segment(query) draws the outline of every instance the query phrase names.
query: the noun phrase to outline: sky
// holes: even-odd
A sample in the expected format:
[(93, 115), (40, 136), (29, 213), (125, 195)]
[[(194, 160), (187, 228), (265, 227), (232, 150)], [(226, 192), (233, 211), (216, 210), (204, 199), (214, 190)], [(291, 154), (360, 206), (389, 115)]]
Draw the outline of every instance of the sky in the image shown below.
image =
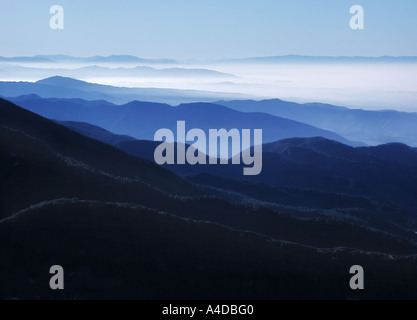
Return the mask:
[[(65, 54), (79, 56), (126, 54), (147, 58), (210, 59), (268, 56), (292, 54), (317, 56), (417, 56), (417, 0), (383, 0), (293, 0), (289, 1), (269, 0), (150, 0), (145, 1), (131, 0), (82, 0), (39, 0), (35, 1), (21, 0), (0, 0), (0, 56), (30, 56), (40, 54)], [(349, 26), (351, 5), (362, 5), (365, 13), (365, 30), (351, 30)], [(50, 15), (49, 10), (52, 5), (61, 5), (64, 9), (64, 30), (52, 30), (49, 26)]]

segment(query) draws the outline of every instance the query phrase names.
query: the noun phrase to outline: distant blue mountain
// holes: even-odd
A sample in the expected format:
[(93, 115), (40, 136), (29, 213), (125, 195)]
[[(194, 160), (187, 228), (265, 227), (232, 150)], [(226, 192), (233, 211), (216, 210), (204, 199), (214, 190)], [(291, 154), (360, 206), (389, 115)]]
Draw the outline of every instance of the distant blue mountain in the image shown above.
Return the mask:
[[(53, 98), (57, 97), (62, 98), (79, 98), (87, 100), (102, 100), (111, 101), (116, 99), (113, 96), (103, 93), (93, 91), (91, 92), (73, 87), (66, 87), (62, 85), (55, 84), (52, 82), (38, 82), (34, 83), (30, 82), (0, 82), (0, 96), (16, 97), (24, 95), (30, 95), (34, 94), (46, 98)], [(61, 83), (70, 82), (64, 79)]]
[(224, 99), (228, 100), (249, 98), (247, 96), (239, 94), (189, 90), (148, 88), (132, 88), (116, 87), (90, 83), (65, 77), (60, 77), (56, 76), (38, 81), (34, 83), (30, 82), (0, 82), (0, 95), (6, 97), (14, 97), (31, 94), (36, 94), (44, 98), (79, 98), (87, 100), (105, 100), (114, 103), (123, 104), (135, 100), (170, 103), (175, 105), (186, 102), (211, 102)]
[(401, 56), (397, 57), (393, 56), (368, 57), (364, 56), (313, 56), (291, 55), (285, 55), (283, 56), (252, 57), (247, 58), (235, 59), (227, 59), (221, 60), (222, 62), (233, 63), (302, 63), (372, 63), (417, 63), (417, 56)]
[[(258, 57), (236, 58), (215, 60), (214, 62), (229, 63), (417, 63), (417, 56), (381, 56), (377, 57), (363, 56), (314, 56), (292, 55), (285, 55), (281, 56), (272, 56)], [(0, 57), (0, 61), (11, 62), (65, 62), (88, 63), (116, 63), (139, 64), (177, 64), (179, 61), (167, 58), (159, 59), (146, 59), (130, 55), (117, 55), (103, 56), (81, 57), (77, 57), (66, 55), (38, 55), (34, 56), (14, 57)]]
[(81, 58), (80, 60), (87, 62), (118, 63), (173, 63), (171, 64), (176, 63), (176, 61), (172, 59), (145, 59), (130, 55), (113, 55), (109, 56), (97, 56), (86, 58)]
[[(242, 129), (263, 129), (263, 139), (264, 143), (270, 142), (291, 137), (309, 137), (320, 136), (350, 145), (364, 145), (359, 143), (350, 141), (332, 132), (316, 128), (310, 125), (263, 113), (250, 113), (240, 112), (217, 104), (201, 103), (184, 104), (174, 107), (167, 104), (134, 101), (127, 104), (118, 106), (106, 104), (85, 103), (81, 100), (51, 99), (44, 99), (33, 96), (26, 97), (10, 98), (10, 101), (14, 102), (26, 109), (50, 119), (61, 121), (72, 121), (85, 122), (99, 126), (114, 133), (132, 136), (138, 139), (153, 140), (155, 132), (164, 127), (176, 132), (177, 121), (185, 121), (187, 130), (194, 128), (200, 128), (208, 133), (208, 129), (219, 129), (224, 128), (228, 130), (233, 128)], [(75, 89), (80, 88), (75, 85)]]
[(93, 73), (95, 77), (100, 78), (146, 77), (153, 78), (186, 78), (190, 79), (199, 78), (228, 79), (236, 78), (234, 75), (208, 69), (194, 68), (155, 68), (147, 66), (137, 66), (112, 68), (101, 65), (101, 66), (94, 65), (90, 66), (82, 66), (78, 68), (64, 68), (30, 67), (12, 64), (0, 67), (0, 77), (15, 79), (32, 79), (47, 78), (59, 74), (60, 76), (74, 78), (89, 78)]
[[(64, 100), (69, 103), (81, 105), (89, 107), (98, 106), (114, 106), (116, 105), (112, 103), (104, 100), (86, 100), (78, 98), (70, 98), (66, 99), (58, 98), (46, 98), (48, 99), (43, 99), (51, 102), (55, 102), (59, 103), (63, 101)], [(43, 98), (38, 95), (34, 94), (28, 94), (30, 95), (25, 95), (12, 98), (14, 102), (24, 102), (30, 100), (42, 100)]]
[(356, 109), (350, 109), (327, 104), (315, 103), (300, 104), (277, 99), (269, 100), (255, 101), (251, 100), (239, 101), (220, 101), (216, 103), (244, 112), (262, 112), (298, 121), (312, 125), (316, 127), (332, 131), (354, 141), (362, 141), (367, 144), (372, 145), (382, 144), (392, 142), (404, 143), (411, 146), (417, 146), (417, 113), (411, 113), (385, 110), (379, 111), (372, 111)]
[(47, 62), (49, 63), (53, 62), (52, 60), (46, 57), (39, 56), (31, 57), (4, 57), (0, 56), (0, 62), (14, 62), (12, 63), (21, 62), (26, 63), (30, 62), (35, 63), (43, 63)]
[[(284, 55), (282, 56), (250, 57), (246, 58), (236, 58), (215, 60), (210, 62), (223, 63), (255, 63), (259, 64), (278, 63), (363, 63), (417, 63), (417, 56), (384, 56), (376, 57), (354, 56), (313, 56), (291, 55)], [(63, 62), (82, 63), (115, 64), (113, 63), (124, 64), (176, 64), (180, 62), (173, 59), (145, 59), (130, 55), (92, 56), (94, 57), (77, 57), (66, 55), (61, 55), (38, 55), (30, 57), (0, 57), (0, 61), (5, 62), (31, 62), (36, 63), (40, 62), (59, 63)], [(200, 61), (190, 61), (186, 63), (197, 63)]]
[(130, 55), (118, 55), (104, 56), (82, 57), (77, 57), (66, 55), (38, 55), (34, 56), (14, 57), (0, 57), (0, 61), (9, 62), (79, 62), (77, 63), (86, 62), (109, 63), (146, 63), (165, 64), (163, 63), (175, 64), (177, 60), (169, 59), (145, 59)]

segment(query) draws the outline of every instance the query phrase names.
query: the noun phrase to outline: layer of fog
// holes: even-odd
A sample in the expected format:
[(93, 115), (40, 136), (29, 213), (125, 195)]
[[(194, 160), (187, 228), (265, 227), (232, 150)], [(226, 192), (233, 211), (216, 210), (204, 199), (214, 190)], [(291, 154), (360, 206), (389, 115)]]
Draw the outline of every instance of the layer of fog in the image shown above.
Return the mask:
[[(156, 70), (155, 74), (150, 75), (133, 69), (139, 65), (93, 64), (104, 68), (100, 74), (83, 69), (93, 65), (85, 64), (40, 64), (36, 63), (0, 64), (0, 81), (36, 81), (46, 77), (59, 75), (71, 77), (90, 82), (116, 86), (133, 87), (187, 89), (231, 93), (238, 93), (254, 96), (260, 99), (276, 98), (298, 102), (316, 102), (329, 103), (349, 107), (373, 110), (380, 109), (390, 109), (417, 112), (417, 64), (386, 63), (356, 64), (300, 64), (210, 63), (202, 63), (195, 62), (190, 63), (167, 65), (158, 65), (154, 64), (147, 66)], [(188, 69), (200, 69), (211, 70), (231, 75), (212, 75), (208, 76), (202, 75), (197, 72), (187, 72)], [(168, 77), (164, 70), (177, 67), (182, 72), (182, 76), (177, 76), (171, 71)]]

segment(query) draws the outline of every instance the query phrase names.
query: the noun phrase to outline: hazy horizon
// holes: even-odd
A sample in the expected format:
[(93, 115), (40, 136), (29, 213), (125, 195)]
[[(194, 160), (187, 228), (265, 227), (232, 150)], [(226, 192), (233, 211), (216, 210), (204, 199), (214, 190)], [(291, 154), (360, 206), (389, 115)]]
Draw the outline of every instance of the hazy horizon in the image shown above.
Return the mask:
[(195, 60), (158, 62), (152, 61), (128, 61), (107, 59), (101, 60), (64, 60), (36, 62), (29, 59), (21, 61), (12, 58), (0, 61), (0, 81), (28, 81), (33, 82), (53, 76), (63, 76), (89, 82), (122, 87), (192, 90), (230, 94), (240, 94), (244, 98), (249, 98), (258, 100), (275, 98), (302, 103), (311, 102), (329, 103), (346, 107), (373, 110), (387, 109), (400, 111), (417, 112), (417, 63), (400, 59), (371, 59), (362, 61), (360, 57), (349, 59), (347, 63), (343, 58), (326, 59), (315, 61), (307, 57), (287, 63), (284, 56), (283, 62), (279, 59), (275, 62), (259, 59), (204, 61)]

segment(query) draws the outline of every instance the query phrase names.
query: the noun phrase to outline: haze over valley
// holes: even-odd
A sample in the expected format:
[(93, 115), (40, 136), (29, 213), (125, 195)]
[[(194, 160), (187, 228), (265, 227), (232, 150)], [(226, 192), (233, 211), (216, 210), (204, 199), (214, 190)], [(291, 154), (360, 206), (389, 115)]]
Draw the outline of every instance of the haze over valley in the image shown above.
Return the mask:
[(143, 59), (131, 56), (119, 56), (79, 58), (60, 55), (47, 56), (0, 58), (0, 81), (28, 81), (33, 82), (53, 76), (63, 76), (94, 83), (125, 87), (191, 90), (220, 93), (227, 98), (233, 97), (250, 98), (258, 100), (276, 98), (297, 102), (318, 102), (370, 110), (388, 109), (412, 112), (417, 112), (417, 57), (382, 57), (378, 58), (350, 57), (320, 57), (286, 56), (240, 59), (206, 60)]

